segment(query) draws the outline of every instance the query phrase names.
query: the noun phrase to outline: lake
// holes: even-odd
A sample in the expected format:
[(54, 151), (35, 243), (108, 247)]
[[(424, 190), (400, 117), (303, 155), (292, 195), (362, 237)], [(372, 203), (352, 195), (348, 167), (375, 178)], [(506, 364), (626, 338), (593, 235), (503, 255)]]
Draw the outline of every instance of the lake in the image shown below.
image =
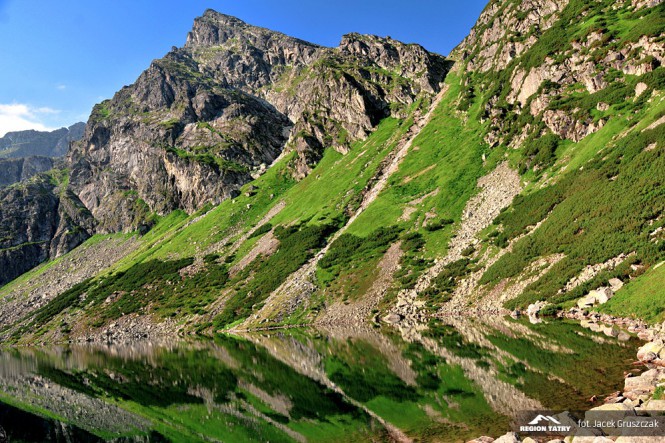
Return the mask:
[(509, 430), (511, 419), (521, 411), (543, 409), (564, 410), (587, 409), (599, 403), (591, 397), (607, 395), (623, 387), (624, 371), (629, 371), (639, 342), (633, 338), (626, 341), (589, 331), (572, 322), (561, 320), (536, 324), (509, 318), (451, 318), (401, 330), (361, 326), (355, 328), (289, 329), (204, 340), (122, 344), (74, 344), (66, 346), (15, 348), (0, 351), (0, 425), (12, 442), (73, 441), (207, 442), (286, 441), (463, 441), (483, 435), (500, 435)]

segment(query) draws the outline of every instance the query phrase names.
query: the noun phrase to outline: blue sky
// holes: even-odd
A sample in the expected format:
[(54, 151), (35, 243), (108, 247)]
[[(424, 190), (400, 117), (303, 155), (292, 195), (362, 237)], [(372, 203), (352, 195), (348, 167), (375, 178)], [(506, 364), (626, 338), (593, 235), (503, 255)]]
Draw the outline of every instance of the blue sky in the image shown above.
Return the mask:
[(161, 0), (63, 0), (0, 0), (0, 137), (9, 130), (36, 129), (52, 129), (86, 120), (94, 104), (111, 96), (124, 85), (131, 84), (153, 59), (161, 57), (173, 46), (182, 46), (195, 18), (208, 8), (239, 17), (248, 23), (269, 28), (322, 45), (336, 46), (343, 34), (350, 32), (370, 33), (421, 44), (430, 50), (446, 55), (468, 32), (484, 7), (486, 0), (451, 1), (447, 0), (339, 0), (335, 1), (271, 0)]

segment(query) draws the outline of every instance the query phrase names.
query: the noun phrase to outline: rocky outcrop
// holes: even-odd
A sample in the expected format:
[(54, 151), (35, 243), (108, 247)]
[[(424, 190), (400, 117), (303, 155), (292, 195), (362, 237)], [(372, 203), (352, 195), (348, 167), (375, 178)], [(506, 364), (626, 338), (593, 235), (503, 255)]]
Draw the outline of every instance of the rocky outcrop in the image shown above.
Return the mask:
[(422, 93), (434, 95), (439, 89), (449, 66), (442, 57), (428, 52), (418, 45), (407, 45), (389, 38), (356, 34), (344, 35), (339, 47), (322, 51), (319, 59), (313, 64), (287, 73), (279, 85), (266, 93), (265, 97), (295, 122), (291, 144), (300, 154), (297, 168), (298, 176), (304, 176), (319, 159), (325, 147), (331, 147), (343, 153), (349, 149), (351, 142), (365, 138), (382, 119), (389, 116), (404, 117), (406, 109)]
[(609, 18), (615, 9), (621, 9), (641, 20), (647, 12), (635, 12), (642, 8), (658, 8), (661, 1), (645, 1), (621, 2), (608, 6), (584, 6), (566, 1), (551, 1), (539, 2), (525, 0), (516, 2), (492, 1), (485, 9), (469, 35), (452, 54), (464, 62), (466, 69), (483, 73), (501, 73), (501, 81), (493, 74), (490, 81), (497, 94), (487, 99), (485, 118), (491, 121), (490, 130), (485, 139), (490, 146), (505, 144), (518, 149), (528, 140), (542, 135), (542, 126), (530, 123), (514, 129), (516, 116), (529, 112), (534, 119), (521, 117), (522, 121), (532, 120), (544, 122), (548, 130), (561, 138), (577, 142), (601, 129), (606, 123), (605, 115), (611, 105), (623, 101), (623, 97), (615, 93), (615, 103), (605, 103), (600, 115), (594, 115), (591, 108), (583, 109), (566, 106), (567, 100), (584, 92), (593, 94), (626, 81), (617, 74), (641, 76), (652, 72), (664, 63), (665, 47), (656, 29), (643, 29), (650, 34), (638, 36), (622, 37), (600, 26), (592, 26), (576, 37), (565, 36), (577, 16), (585, 17), (596, 15)]
[[(552, 0), (542, 1), (527, 0), (509, 3), (496, 0), (487, 5), (476, 24), (469, 34), (455, 50), (464, 60), (469, 60), (468, 69), (477, 70), (483, 72), (503, 69), (514, 59), (520, 56), (537, 41), (537, 35), (545, 31), (555, 23), (561, 12), (568, 5), (568, 0), (556, 1)], [(533, 29), (538, 34), (530, 34)], [(521, 37), (529, 35), (526, 39)]]
[(39, 173), (52, 169), (54, 164), (53, 159), (46, 157), (40, 157), (34, 156), (32, 157), (0, 160), (0, 187), (7, 186), (30, 178)]
[(192, 31), (188, 35), (183, 52), (188, 53), (198, 62), (204, 74), (215, 79), (221, 86), (241, 89), (247, 92), (254, 92), (260, 88), (277, 82), (286, 69), (309, 65), (314, 62), (325, 49), (317, 45), (270, 30), (250, 25), (236, 18), (208, 9), (203, 15), (195, 20)]
[(93, 234), (94, 222), (89, 212), (73, 193), (54, 186), (50, 181), (49, 177), (40, 175), (27, 182), (20, 183), (0, 190), (0, 285), (6, 283), (47, 259), (59, 256), (71, 250)]
[(62, 128), (51, 132), (30, 130), (13, 132), (9, 132), (0, 138), (0, 158), (17, 158), (33, 156), (59, 157), (66, 154), (70, 143), (81, 139), (85, 128), (85, 123), (79, 122), (67, 128)]
[(69, 156), (72, 188), (100, 222), (99, 228), (103, 232), (134, 230), (143, 226), (150, 211), (163, 214), (179, 208), (192, 212), (205, 203), (217, 204), (236, 193), (238, 188), (251, 179), (251, 168), (264, 168), (278, 156), (285, 142), (290, 123), (288, 119), (262, 100), (240, 91), (214, 88), (205, 81), (190, 76), (176, 53), (154, 63), (133, 85), (118, 92), (113, 100), (98, 105), (93, 112), (84, 139), (74, 146)]

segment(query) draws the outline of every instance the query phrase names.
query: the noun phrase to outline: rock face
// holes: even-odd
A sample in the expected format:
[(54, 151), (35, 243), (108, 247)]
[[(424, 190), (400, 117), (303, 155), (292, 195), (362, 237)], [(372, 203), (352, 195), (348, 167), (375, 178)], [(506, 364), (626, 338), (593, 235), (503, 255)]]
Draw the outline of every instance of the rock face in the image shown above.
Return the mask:
[(39, 175), (28, 181), (0, 189), (0, 285), (13, 279), (47, 259), (59, 256), (71, 250), (93, 234), (95, 222), (89, 212), (71, 191), (55, 187), (50, 181), (48, 176)]
[(458, 47), (462, 52), (462, 57), (471, 59), (469, 69), (485, 72), (491, 70), (502, 70), (514, 59), (520, 56), (534, 44), (537, 39), (534, 34), (525, 39), (518, 39), (510, 37), (526, 35), (534, 28), (541, 32), (546, 31), (555, 23), (560, 13), (568, 5), (568, 0), (554, 0), (536, 1), (530, 0), (514, 2), (507, 7), (504, 1), (492, 0), (487, 6), (469, 34)]
[(54, 163), (52, 158), (46, 157), (36, 157), (31, 157), (0, 160), (0, 187), (7, 186), (30, 178), (39, 173), (47, 171), (53, 168)]
[[(82, 201), (100, 221), (100, 229), (105, 232), (137, 229), (149, 211), (164, 213), (179, 208), (192, 212), (205, 203), (216, 203), (233, 195), (241, 185), (251, 180), (250, 170), (270, 163), (278, 156), (284, 143), (289, 121), (268, 104), (243, 92), (212, 88), (206, 85), (171, 73), (164, 67), (172, 61), (169, 57), (153, 64), (132, 87), (121, 90), (112, 101), (96, 106), (83, 140), (74, 147), (69, 157), (72, 170), (71, 183)], [(109, 107), (111, 116), (104, 117), (105, 106)]]
[[(528, 135), (539, 136), (533, 132), (539, 125), (527, 127), (522, 137), (511, 135), (509, 140), (505, 136), (513, 114), (529, 113), (537, 120), (542, 120), (547, 128), (544, 132), (551, 132), (561, 138), (577, 142), (601, 129), (607, 121), (603, 118), (594, 117), (587, 109), (561, 107), (563, 98), (571, 97), (573, 91), (585, 91), (592, 94), (617, 86), (615, 73), (619, 71), (626, 75), (642, 75), (653, 71), (665, 62), (665, 47), (657, 31), (631, 39), (621, 39), (601, 29), (591, 29), (581, 37), (564, 44), (562, 38), (568, 25), (583, 16), (595, 13), (584, 7), (580, 8), (568, 1), (524, 1), (508, 3), (498, 0), (489, 3), (469, 35), (455, 50), (455, 56), (466, 63), (466, 69), (483, 73), (502, 73), (510, 83), (508, 94), (498, 94), (494, 99), (490, 99), (486, 117), (492, 121), (492, 129), (485, 139), (491, 145), (506, 143), (514, 147), (522, 146)], [(632, 3), (634, 8), (657, 8), (661, 1), (636, 1)], [(530, 51), (539, 43), (549, 47), (536, 51)], [(634, 91), (638, 96), (647, 89), (642, 85)]]
[(114, 98), (95, 106), (82, 140), (74, 145), (68, 158), (72, 169), (71, 183), (76, 193), (99, 221), (99, 231), (106, 232), (135, 229), (144, 223), (148, 212), (166, 213), (179, 208), (191, 212), (206, 203), (217, 204), (222, 200), (236, 195), (239, 188), (276, 159), (286, 149), (295, 149), (299, 154), (293, 166), (294, 174), (302, 178), (318, 160), (327, 146), (345, 152), (353, 141), (365, 138), (383, 117), (399, 114), (421, 94), (433, 94), (438, 91), (447, 69), (445, 58), (428, 52), (418, 45), (406, 45), (391, 39), (353, 34), (345, 36), (339, 48), (325, 48), (265, 29), (251, 26), (235, 18), (209, 10), (196, 20), (183, 48), (175, 48), (163, 58), (153, 62), (134, 84), (119, 91)]
[(85, 127), (85, 123), (79, 122), (67, 128), (62, 128), (51, 132), (30, 130), (13, 132), (9, 132), (0, 138), (0, 158), (18, 158), (32, 156), (61, 157), (66, 154), (70, 143), (81, 139), (83, 135)]

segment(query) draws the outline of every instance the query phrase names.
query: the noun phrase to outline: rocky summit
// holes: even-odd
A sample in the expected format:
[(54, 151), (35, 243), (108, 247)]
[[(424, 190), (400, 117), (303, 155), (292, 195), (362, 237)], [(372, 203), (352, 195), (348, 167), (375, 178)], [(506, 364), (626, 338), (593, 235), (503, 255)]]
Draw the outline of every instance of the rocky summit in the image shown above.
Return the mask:
[[(4, 161), (0, 199), (0, 296), (13, 301), (0, 307), (0, 318), (10, 319), (0, 332), (5, 340), (16, 342), (117, 339), (313, 324), (390, 324), (409, 339), (430, 319), (464, 314), (560, 315), (577, 306), (623, 317), (636, 316), (647, 322), (662, 322), (664, 309), (656, 290), (665, 279), (665, 163), (664, 5), (658, 1), (565, 1), (491, 0), (468, 36), (445, 58), (418, 45), (372, 35), (346, 34), (336, 48), (319, 46), (209, 10), (195, 20), (184, 45), (153, 61), (134, 83), (94, 107), (81, 139), (72, 143), (64, 161), (36, 157)], [(42, 280), (73, 259), (92, 262), (48, 290)]]

